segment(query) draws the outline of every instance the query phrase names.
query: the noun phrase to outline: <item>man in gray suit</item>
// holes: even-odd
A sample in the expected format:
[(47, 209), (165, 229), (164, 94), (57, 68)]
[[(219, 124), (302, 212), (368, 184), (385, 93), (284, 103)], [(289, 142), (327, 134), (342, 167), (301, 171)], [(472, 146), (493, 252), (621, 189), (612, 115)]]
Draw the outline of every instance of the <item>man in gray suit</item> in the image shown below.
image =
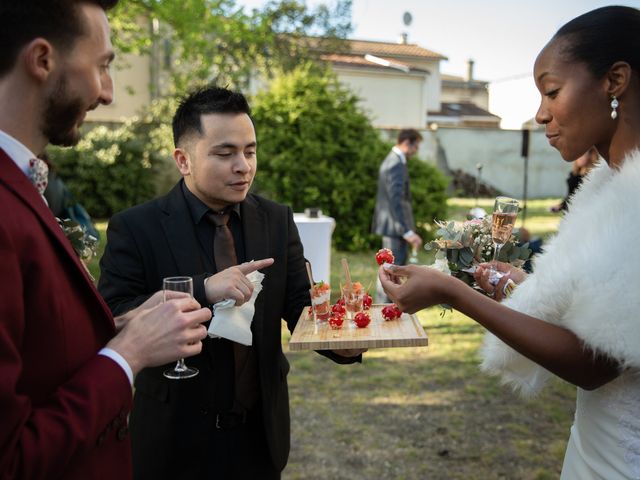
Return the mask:
[[(380, 166), (375, 209), (373, 219), (372, 230), (374, 234), (382, 235), (382, 247), (392, 250), (396, 264), (402, 265), (406, 264), (409, 243), (416, 250), (422, 245), (422, 238), (415, 231), (415, 224), (412, 210), (409, 177), (407, 166), (407, 160), (416, 153), (422, 140), (420, 133), (412, 128), (399, 131), (397, 142)], [(379, 288), (377, 301), (386, 302), (386, 295)]]

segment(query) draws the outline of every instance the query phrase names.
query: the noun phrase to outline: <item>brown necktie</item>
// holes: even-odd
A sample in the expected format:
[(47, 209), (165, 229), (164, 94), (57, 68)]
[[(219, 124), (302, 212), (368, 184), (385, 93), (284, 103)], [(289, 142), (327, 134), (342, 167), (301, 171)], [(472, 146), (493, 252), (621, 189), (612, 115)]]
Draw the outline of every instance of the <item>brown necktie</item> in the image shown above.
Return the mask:
[(213, 248), (214, 260), (218, 272), (233, 266), (237, 265), (237, 259), (233, 237), (232, 233), (228, 226), (229, 216), (229, 212), (218, 213), (209, 211), (207, 214), (208, 219), (215, 225)]
[[(219, 385), (223, 385), (218, 394), (217, 406), (227, 409), (234, 405), (233, 410), (237, 409), (236, 403), (247, 409), (254, 407), (258, 398), (258, 378), (256, 361), (250, 348), (237, 343), (220, 342), (219, 349), (221, 363), (215, 367), (219, 369), (218, 377)], [(233, 236), (228, 226), (229, 212), (217, 213), (209, 211), (206, 216), (215, 227), (213, 251), (217, 272), (238, 264)], [(234, 380), (228, 376), (231, 371), (235, 373), (235, 389), (230, 388)]]

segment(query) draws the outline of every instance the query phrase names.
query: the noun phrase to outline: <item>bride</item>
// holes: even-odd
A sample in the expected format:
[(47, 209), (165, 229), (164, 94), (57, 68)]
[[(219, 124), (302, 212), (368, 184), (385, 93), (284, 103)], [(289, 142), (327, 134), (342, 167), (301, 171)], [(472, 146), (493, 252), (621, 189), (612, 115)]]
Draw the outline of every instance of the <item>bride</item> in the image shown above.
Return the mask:
[[(610, 6), (588, 12), (564, 25), (541, 51), (534, 65), (534, 78), (542, 100), (535, 120), (544, 125), (549, 142), (569, 162), (595, 146), (604, 161), (591, 171), (572, 200), (558, 233), (536, 260), (534, 273), (527, 277), (503, 263), (498, 266), (508, 275), (495, 287), (495, 301), (476, 292), (458, 280), (434, 270), (416, 266), (380, 268), (379, 277), (388, 295), (404, 311), (413, 312), (431, 305), (447, 303), (489, 329), (483, 348), (483, 369), (498, 375), (526, 395), (537, 393), (552, 373), (577, 386), (577, 406), (560, 478), (567, 480), (610, 479), (640, 479), (640, 239), (640, 11), (634, 8)], [(519, 284), (508, 299), (500, 303), (503, 283), (510, 277)], [(481, 266), (475, 276), (480, 285), (491, 293), (494, 289), (488, 282), (488, 269)]]

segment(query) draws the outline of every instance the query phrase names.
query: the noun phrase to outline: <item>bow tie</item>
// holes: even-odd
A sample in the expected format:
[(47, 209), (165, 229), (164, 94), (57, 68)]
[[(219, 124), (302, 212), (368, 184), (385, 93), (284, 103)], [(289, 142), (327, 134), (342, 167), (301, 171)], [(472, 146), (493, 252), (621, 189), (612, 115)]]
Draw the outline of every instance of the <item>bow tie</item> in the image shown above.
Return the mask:
[(42, 160), (37, 158), (29, 159), (29, 177), (33, 184), (41, 195), (43, 195), (48, 183), (48, 167), (46, 163)]

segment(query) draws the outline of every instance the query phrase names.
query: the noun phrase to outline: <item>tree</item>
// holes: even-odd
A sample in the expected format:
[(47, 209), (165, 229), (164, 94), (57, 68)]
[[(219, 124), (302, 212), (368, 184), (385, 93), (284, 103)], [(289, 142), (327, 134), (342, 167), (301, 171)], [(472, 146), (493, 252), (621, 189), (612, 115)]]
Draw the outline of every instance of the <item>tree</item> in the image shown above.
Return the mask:
[(170, 79), (169, 92), (154, 92), (156, 96), (161, 93), (182, 93), (195, 84), (211, 82), (245, 90), (252, 75), (258, 73), (268, 77), (273, 68), (288, 70), (292, 69), (299, 58), (309, 58), (308, 35), (320, 36), (322, 42), (345, 37), (350, 30), (351, 0), (337, 0), (333, 9), (323, 4), (311, 10), (297, 0), (272, 0), (263, 7), (247, 13), (232, 0), (128, 0), (119, 3), (112, 15), (114, 42), (121, 52), (150, 53), (157, 69), (167, 68)]

